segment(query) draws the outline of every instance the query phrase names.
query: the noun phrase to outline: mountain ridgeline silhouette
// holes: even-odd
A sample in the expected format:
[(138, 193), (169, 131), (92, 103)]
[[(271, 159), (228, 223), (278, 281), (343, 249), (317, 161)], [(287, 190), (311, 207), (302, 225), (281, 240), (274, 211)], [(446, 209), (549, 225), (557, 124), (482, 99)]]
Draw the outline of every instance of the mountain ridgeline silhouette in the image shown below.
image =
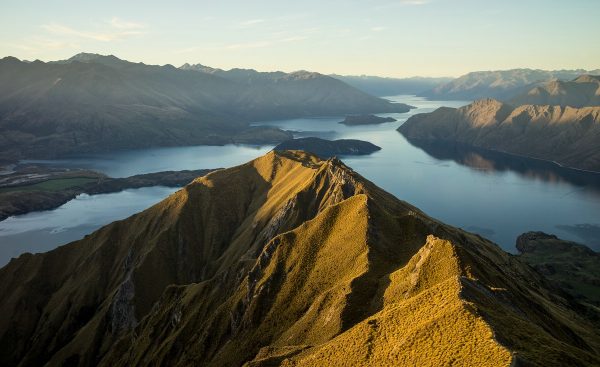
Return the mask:
[(10, 56), (0, 60), (0, 153), (6, 158), (45, 158), (69, 154), (112, 150), (116, 149), (201, 144), (224, 144), (233, 142), (272, 143), (290, 139), (292, 134), (273, 128), (252, 129), (249, 123), (253, 121), (297, 117), (379, 112), (406, 112), (410, 108), (403, 104), (390, 102), (367, 94), (329, 76), (303, 71), (292, 73), (259, 73), (255, 71), (243, 71), (242, 75), (251, 74), (253, 78), (240, 78), (224, 77), (217, 74), (176, 68), (170, 65), (160, 66), (129, 62), (116, 57), (91, 54), (79, 54), (69, 59), (56, 62), (24, 62)]

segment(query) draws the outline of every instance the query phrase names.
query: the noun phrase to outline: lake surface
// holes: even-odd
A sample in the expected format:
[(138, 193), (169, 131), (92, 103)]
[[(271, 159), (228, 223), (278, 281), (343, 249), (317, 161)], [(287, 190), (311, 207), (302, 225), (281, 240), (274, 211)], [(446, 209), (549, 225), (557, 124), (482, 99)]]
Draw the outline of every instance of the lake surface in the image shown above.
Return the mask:
[(58, 246), (81, 238), (106, 224), (125, 218), (147, 208), (179, 189), (158, 186), (136, 189), (128, 189), (117, 193), (94, 195), (82, 194), (58, 208), (50, 211), (34, 212), (23, 215), (8, 218), (0, 223), (0, 266), (5, 265), (12, 257), (16, 257), (24, 252), (45, 252)]
[[(430, 144), (425, 142), (408, 141), (396, 130), (410, 115), (432, 111), (439, 106), (458, 107), (468, 103), (455, 101), (430, 101), (412, 96), (398, 96), (388, 98), (418, 107), (405, 114), (379, 114), (396, 118), (398, 122), (364, 126), (347, 126), (337, 123), (344, 118), (307, 118), (268, 122), (255, 124), (275, 126), (294, 131), (297, 137), (314, 136), (330, 139), (350, 138), (367, 140), (383, 148), (370, 156), (341, 157), (346, 164), (381, 187), (442, 221), (485, 236), (513, 253), (516, 236), (526, 231), (540, 230), (586, 244), (596, 250), (600, 250), (600, 175), (561, 168), (550, 163), (455, 145)], [(114, 220), (125, 218), (162, 199), (175, 190), (164, 188), (144, 188), (120, 193), (80, 197), (55, 210), (14, 217), (0, 223), (0, 266), (19, 253), (44, 251), (82, 236)], [(161, 148), (122, 152), (43, 162), (54, 165), (95, 169), (115, 177), (167, 170), (173, 170), (228, 167), (246, 162), (269, 151), (272, 146), (229, 145), (220, 147), (195, 147)]]
[(109, 153), (82, 156), (67, 159), (47, 160), (23, 160), (22, 163), (38, 163), (67, 168), (85, 168), (102, 172), (111, 177), (126, 177), (138, 174), (166, 171), (190, 170), (204, 168), (223, 168), (230, 167), (244, 163), (268, 152), (273, 146), (231, 145), (221, 146), (200, 146), (174, 147), (121, 151)]

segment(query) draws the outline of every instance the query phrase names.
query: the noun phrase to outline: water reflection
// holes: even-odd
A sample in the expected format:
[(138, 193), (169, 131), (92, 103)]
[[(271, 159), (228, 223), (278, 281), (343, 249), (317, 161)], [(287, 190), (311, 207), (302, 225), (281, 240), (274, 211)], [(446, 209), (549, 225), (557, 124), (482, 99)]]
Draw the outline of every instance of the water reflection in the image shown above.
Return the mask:
[(580, 191), (591, 194), (600, 198), (600, 173), (580, 171), (562, 167), (554, 163), (540, 160), (517, 156), (470, 146), (464, 144), (407, 138), (408, 142), (415, 147), (421, 149), (430, 156), (441, 161), (452, 161), (480, 172), (489, 174), (510, 171), (516, 173), (520, 176), (529, 180), (535, 180), (553, 184), (570, 184), (578, 187)]
[(600, 225), (587, 223), (582, 224), (568, 225), (556, 225), (556, 228), (572, 234), (576, 236), (597, 250), (600, 248)]

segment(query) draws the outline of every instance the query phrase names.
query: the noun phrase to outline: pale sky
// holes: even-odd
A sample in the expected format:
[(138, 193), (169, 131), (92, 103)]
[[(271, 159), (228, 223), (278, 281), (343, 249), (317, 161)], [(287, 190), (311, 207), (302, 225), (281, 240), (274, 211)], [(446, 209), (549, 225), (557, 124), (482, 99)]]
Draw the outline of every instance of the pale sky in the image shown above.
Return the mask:
[(11, 55), (21, 59), (50, 61), (67, 58), (79, 52), (110, 54), (132, 61), (153, 64), (170, 64), (197, 63), (225, 69), (237, 67), (252, 68), (262, 71), (291, 71), (303, 69), (325, 73), (402, 77), (413, 76), (458, 76), (470, 71), (505, 69), (522, 67), (546, 69), (600, 68), (600, 0), (306, 0), (294, 1), (272, 0), (203, 0), (189, 1), (177, 0), (145, 1), (111, 0), (95, 1), (73, 0), (0, 0), (0, 57)]

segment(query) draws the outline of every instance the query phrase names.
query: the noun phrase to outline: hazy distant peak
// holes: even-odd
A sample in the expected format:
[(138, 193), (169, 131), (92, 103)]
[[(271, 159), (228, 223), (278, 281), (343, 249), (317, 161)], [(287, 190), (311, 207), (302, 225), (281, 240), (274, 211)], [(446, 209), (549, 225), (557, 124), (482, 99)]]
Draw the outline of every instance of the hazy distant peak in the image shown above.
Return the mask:
[(13, 56), (7, 56), (1, 59), (0, 58), (0, 62), (5, 63), (19, 63), (22, 61), (17, 58)]
[(82, 52), (75, 55), (68, 59), (70, 61), (91, 62), (100, 60), (123, 61), (124, 61), (111, 54), (112, 55), (104, 55), (93, 53), (86, 53)]
[(304, 70), (300, 70), (288, 74), (282, 79), (297, 80), (305, 80), (318, 78), (323, 77), (327, 77), (324, 75), (316, 72), (312, 72)]
[(233, 68), (228, 71), (233, 72), (241, 72), (256, 73), (260, 73), (257, 70), (249, 68)]
[(209, 67), (202, 64), (192, 64), (186, 63), (179, 67), (179, 68), (183, 70), (189, 70), (202, 72), (209, 73), (213, 73), (218, 71), (222, 71), (221, 69)]
[(439, 99), (455, 99), (470, 100), (485, 97), (491, 97), (503, 100), (508, 100), (515, 95), (525, 93), (540, 83), (545, 83), (555, 81), (570, 81), (578, 77), (582, 74), (596, 74), (596, 71), (588, 71), (580, 69), (572, 70), (552, 70), (526, 69), (512, 69), (508, 70), (480, 71), (471, 72), (449, 82), (434, 88), (420, 95), (422, 96)]
[(581, 83), (600, 83), (600, 75), (597, 75), (585, 74), (578, 77), (574, 80), (574, 82)]
[(121, 59), (113, 55), (104, 55), (93, 53), (87, 53), (83, 52), (75, 55), (66, 60), (62, 60), (51, 62), (50, 63), (64, 64), (68, 64), (76, 62), (84, 63), (88, 63), (101, 64), (107, 66), (120, 66), (134, 64), (134, 63)]
[(525, 105), (529, 104), (570, 106), (575, 107), (600, 106), (600, 77), (588, 74), (584, 74), (568, 81), (562, 80), (556, 80), (543, 83), (537, 85), (528, 91), (517, 96), (510, 101), (515, 105)]

